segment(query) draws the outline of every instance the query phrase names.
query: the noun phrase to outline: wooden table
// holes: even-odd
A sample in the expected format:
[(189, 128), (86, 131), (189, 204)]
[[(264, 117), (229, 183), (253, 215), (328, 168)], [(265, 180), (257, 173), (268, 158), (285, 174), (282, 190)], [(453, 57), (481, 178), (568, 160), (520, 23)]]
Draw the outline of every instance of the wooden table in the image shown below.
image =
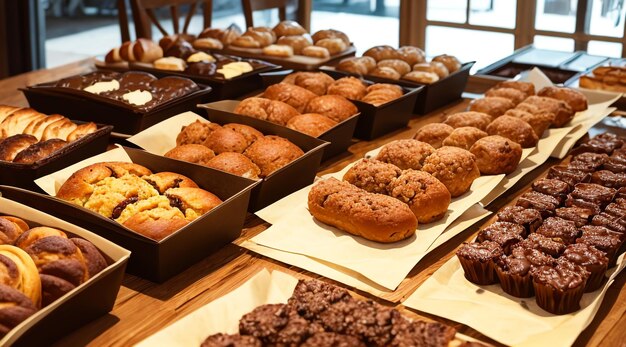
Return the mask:
[[(254, 215), (249, 215), (240, 238), (236, 241), (166, 282), (162, 284), (155, 284), (132, 275), (126, 275), (112, 312), (84, 326), (58, 342), (56, 346), (128, 346), (140, 341), (158, 330), (231, 291), (263, 268), (280, 270), (301, 278), (317, 278), (321, 276), (255, 254), (236, 245), (270, 226)], [(577, 339), (575, 346), (626, 346), (626, 276), (622, 273), (608, 291), (602, 305), (593, 322)], [(464, 241), (473, 238), (481, 223), (473, 226), (426, 256), (411, 272), (396, 292), (382, 299), (357, 291), (352, 291), (360, 296), (371, 298), (382, 304), (393, 306), (409, 295), (435, 271), (453, 255), (455, 249)], [(445, 114), (463, 110), (467, 105), (468, 100), (462, 100), (440, 111), (411, 120), (409, 127), (369, 142), (359, 142), (350, 147), (350, 151), (324, 166), (322, 173), (336, 172), (349, 163), (362, 157), (366, 152), (392, 140), (411, 137), (419, 127), (427, 123), (440, 121)], [(24, 86), (53, 80), (92, 70), (92, 60), (88, 59), (57, 68), (27, 73), (0, 82), (0, 103), (26, 106), (26, 101), (17, 89)], [(561, 161), (550, 158), (546, 163), (526, 176), (510, 191), (487, 207), (490, 211), (496, 211), (518, 196), (520, 192), (526, 189), (535, 178), (546, 172), (547, 168)], [(499, 345), (467, 326), (430, 315), (408, 310), (401, 305), (396, 305), (412, 317), (441, 321), (454, 326), (459, 332)]]

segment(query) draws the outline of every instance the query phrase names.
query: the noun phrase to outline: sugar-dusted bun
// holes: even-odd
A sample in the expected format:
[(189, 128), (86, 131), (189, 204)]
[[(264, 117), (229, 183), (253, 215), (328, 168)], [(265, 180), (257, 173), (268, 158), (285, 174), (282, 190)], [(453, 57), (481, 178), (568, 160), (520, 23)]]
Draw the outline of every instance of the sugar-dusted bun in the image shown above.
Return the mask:
[(317, 137), (324, 133), (335, 126), (337, 122), (329, 118), (319, 114), (313, 113), (308, 113), (304, 114), (298, 115), (289, 120), (287, 127), (314, 137)]

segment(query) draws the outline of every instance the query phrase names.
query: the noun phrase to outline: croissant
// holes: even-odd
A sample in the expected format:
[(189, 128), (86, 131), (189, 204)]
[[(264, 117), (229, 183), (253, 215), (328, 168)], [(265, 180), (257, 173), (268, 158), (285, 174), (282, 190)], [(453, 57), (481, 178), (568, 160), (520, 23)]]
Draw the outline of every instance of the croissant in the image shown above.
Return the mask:
[(19, 248), (11, 245), (0, 245), (0, 284), (7, 286), (18, 291), (30, 299), (35, 308), (40, 307), (41, 301), (41, 294), (42, 287), (36, 265), (31, 257), (26, 252)]

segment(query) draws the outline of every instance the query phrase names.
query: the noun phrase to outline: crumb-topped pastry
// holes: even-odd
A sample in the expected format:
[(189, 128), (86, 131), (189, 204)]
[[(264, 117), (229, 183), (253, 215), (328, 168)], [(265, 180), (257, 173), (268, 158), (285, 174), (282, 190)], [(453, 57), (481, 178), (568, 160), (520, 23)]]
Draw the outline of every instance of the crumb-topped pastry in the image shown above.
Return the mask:
[(385, 163), (377, 160), (363, 159), (353, 165), (344, 175), (343, 180), (357, 187), (365, 190), (371, 193), (388, 194), (388, 188), (392, 181), (402, 174), (402, 170), (392, 164)]
[(401, 140), (396, 140), (389, 143), (382, 147), (375, 159), (384, 162), (392, 164), (403, 170), (408, 169), (420, 170), (422, 167), (426, 158), (432, 154), (435, 150), (430, 144), (414, 139), (405, 139)]
[(448, 189), (453, 197), (460, 196), (469, 190), (474, 180), (480, 176), (480, 172), (476, 164), (476, 159), (474, 155), (468, 151), (455, 147), (445, 146), (438, 149), (426, 159), (422, 169), (431, 174), (445, 185)]
[(389, 195), (400, 200), (408, 205), (417, 218), (419, 223), (429, 223), (442, 219), (446, 213), (451, 200), (451, 196), (445, 185), (431, 175), (423, 171), (409, 169), (404, 171), (387, 186), (387, 190)]
[(472, 243), (465, 243), (457, 250), (456, 254), (464, 271), (465, 278), (474, 284), (485, 285), (496, 283), (497, 279), (495, 271), (495, 261), (505, 254), (498, 243), (491, 241), (486, 241), (480, 243), (476, 242)]
[(433, 123), (422, 126), (416, 133), (413, 138), (420, 141), (425, 142), (436, 148), (442, 147), (442, 143), (444, 139), (448, 137), (454, 130), (454, 128), (446, 124), (440, 123)]
[(447, 116), (443, 123), (452, 126), (453, 128), (466, 127), (474, 127), (479, 129), (485, 132), (488, 125), (494, 118), (490, 115), (485, 113), (468, 111), (469, 112), (461, 112), (452, 114)]
[(468, 150), (479, 140), (487, 136), (487, 133), (477, 128), (473, 127), (458, 127), (447, 137), (443, 140), (442, 145), (445, 146), (451, 146), (458, 147), (463, 149)]
[(490, 89), (485, 92), (485, 97), (502, 97), (508, 99), (513, 102), (514, 106), (520, 103), (527, 97), (526, 93), (514, 88), (504, 88), (500, 88)]
[(518, 247), (513, 249), (509, 256), (499, 258), (496, 262), (495, 270), (503, 290), (507, 293), (513, 296), (523, 298), (532, 297), (534, 293), (532, 282), (532, 275), (534, 270), (542, 266), (550, 266), (555, 263), (555, 259), (535, 248), (530, 248)]
[(304, 133), (313, 137), (317, 137), (321, 135), (338, 124), (337, 122), (325, 116), (315, 113), (307, 113), (292, 117), (287, 123), (286, 126), (297, 131)]

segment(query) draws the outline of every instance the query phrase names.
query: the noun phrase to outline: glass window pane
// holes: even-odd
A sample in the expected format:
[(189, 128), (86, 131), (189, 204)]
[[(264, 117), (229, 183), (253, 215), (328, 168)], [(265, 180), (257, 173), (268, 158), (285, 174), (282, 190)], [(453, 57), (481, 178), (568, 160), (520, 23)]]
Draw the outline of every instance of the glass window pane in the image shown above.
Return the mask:
[(535, 26), (537, 29), (544, 30), (573, 33), (575, 31), (577, 0), (538, 0), (537, 2)]
[(612, 57), (617, 57), (617, 58), (621, 57), (622, 53), (622, 44), (618, 43), (611, 42), (597, 41), (589, 41), (587, 50), (589, 54), (596, 55)]
[(472, 70), (473, 72), (494, 62), (512, 53), (514, 49), (514, 38), (513, 34), (496, 33), (484, 31), (451, 28), (436, 26), (428, 26), (426, 30), (426, 45), (425, 49), (428, 57), (446, 53), (457, 56), (462, 62), (477, 61)]
[(592, 4), (590, 14), (590, 19), (589, 34), (598, 35), (616, 37), (621, 37), (624, 32), (624, 18), (625, 12), (623, 0), (605, 0), (601, 1), (592, 1)]
[(469, 24), (509, 28), (515, 28), (516, 16), (516, 12), (517, 0), (471, 0), (470, 5), (470, 15)]
[(534, 46), (541, 49), (546, 49), (559, 51), (574, 52), (574, 40), (572, 39), (556, 37), (549, 36), (535, 35), (534, 38)]
[(465, 23), (466, 19), (466, 7), (467, 3), (466, 0), (428, 0), (427, 5), (427, 20), (445, 21), (448, 22)]

